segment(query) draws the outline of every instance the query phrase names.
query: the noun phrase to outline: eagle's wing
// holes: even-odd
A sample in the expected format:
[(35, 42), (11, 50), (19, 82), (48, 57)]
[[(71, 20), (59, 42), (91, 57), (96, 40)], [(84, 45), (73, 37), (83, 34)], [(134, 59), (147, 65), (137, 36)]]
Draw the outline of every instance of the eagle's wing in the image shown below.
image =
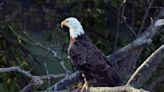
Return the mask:
[(111, 65), (106, 57), (92, 42), (83, 40), (79, 40), (81, 41), (75, 41), (74, 45), (70, 50), (70, 54), (73, 64), (76, 68), (84, 73), (87, 79), (89, 79), (96, 80), (98, 85), (96, 86), (115, 86), (119, 84), (120, 82), (119, 76), (118, 75)]

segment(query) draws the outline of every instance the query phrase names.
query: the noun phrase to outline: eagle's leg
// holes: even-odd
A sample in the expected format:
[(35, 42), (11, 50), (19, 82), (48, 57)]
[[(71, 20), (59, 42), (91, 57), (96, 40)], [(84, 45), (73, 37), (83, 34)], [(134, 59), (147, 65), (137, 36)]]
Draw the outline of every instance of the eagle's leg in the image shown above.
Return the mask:
[(88, 90), (88, 81), (87, 81), (85, 76), (82, 72), (82, 76), (84, 79), (84, 83), (81, 88), (81, 92), (84, 92)]

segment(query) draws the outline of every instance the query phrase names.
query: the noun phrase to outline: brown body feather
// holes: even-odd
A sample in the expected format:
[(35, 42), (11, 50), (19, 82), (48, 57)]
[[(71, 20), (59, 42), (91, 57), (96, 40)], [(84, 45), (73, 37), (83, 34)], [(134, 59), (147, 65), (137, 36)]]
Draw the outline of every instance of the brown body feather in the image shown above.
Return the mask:
[(72, 60), (73, 65), (81, 72), (84, 73), (87, 80), (90, 81), (91, 85), (94, 86), (116, 86), (120, 84), (120, 79), (117, 73), (109, 62), (105, 55), (89, 40), (87, 36), (83, 34), (83, 35), (80, 36), (76, 38), (73, 44), (69, 49), (69, 53)]

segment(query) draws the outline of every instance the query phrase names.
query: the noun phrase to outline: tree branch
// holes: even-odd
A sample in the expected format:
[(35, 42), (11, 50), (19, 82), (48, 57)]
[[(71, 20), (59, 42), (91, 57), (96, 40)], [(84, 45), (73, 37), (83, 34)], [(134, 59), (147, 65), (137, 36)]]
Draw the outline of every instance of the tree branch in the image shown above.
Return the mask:
[(46, 89), (46, 91), (56, 91), (61, 90), (67, 87), (67, 86), (71, 86), (69, 85), (77, 82), (78, 82), (78, 81), (80, 78), (80, 74), (77, 70), (77, 72), (73, 73), (69, 75), (68, 75), (64, 78), (58, 82), (56, 83), (52, 86)]
[(26, 71), (21, 69), (20, 66), (15, 66), (17, 67), (12, 67), (4, 68), (0, 68), (0, 73), (9, 72), (17, 72), (21, 73), (27, 77), (32, 79), (33, 78), (35, 77), (28, 71)]
[[(9, 72), (18, 72), (22, 74), (31, 79), (36, 78), (36, 77), (40, 79), (47, 80), (48, 78), (48, 76), (47, 75), (37, 76), (32, 75), (29, 71), (26, 71), (20, 68), (20, 66), (16, 66), (14, 67), (0, 68), (0, 73)], [(53, 75), (55, 74), (49, 74), (50, 79), (51, 78), (56, 78), (63, 77), (66, 75), (64, 74), (59, 74)]]
[[(119, 86), (115, 87), (89, 87), (88, 90), (84, 91), (85, 92), (151, 92), (146, 90), (145, 90), (141, 88), (142, 89), (138, 89), (130, 86)], [(72, 90), (66, 90), (54, 91), (57, 92), (69, 92), (67, 91), (72, 92), (80, 92), (83, 90), (79, 89), (76, 89)]]
[(36, 76), (32, 75), (29, 71), (26, 71), (20, 68), (20, 66), (16, 66), (14, 67), (0, 68), (0, 73), (2, 73), (6, 72), (4, 73), (9, 72), (18, 72), (31, 79), (32, 79), (28, 85), (23, 88), (21, 92), (32, 92), (32, 91), (37, 89), (38, 88), (43, 84), (43, 80), (46, 80), (50, 78), (56, 78), (63, 77), (66, 75), (64, 74), (59, 74), (53, 75), (55, 74), (49, 74), (49, 76), (45, 75), (40, 76)]
[(142, 31), (145, 23), (145, 21), (149, 13), (150, 9), (151, 8), (153, 4), (153, 0), (151, 0), (149, 5), (146, 11), (141, 24), (140, 28), (138, 32), (138, 34), (141, 34)]
[(116, 87), (91, 87), (89, 88), (89, 92), (150, 92), (143, 89), (137, 89), (133, 87), (127, 86), (118, 86)]
[(156, 57), (161, 55), (162, 56), (161, 54), (164, 53), (164, 45), (161, 46), (148, 57), (136, 70), (132, 76), (131, 76), (126, 85), (129, 85), (130, 83), (141, 70), (147, 63), (153, 61)]

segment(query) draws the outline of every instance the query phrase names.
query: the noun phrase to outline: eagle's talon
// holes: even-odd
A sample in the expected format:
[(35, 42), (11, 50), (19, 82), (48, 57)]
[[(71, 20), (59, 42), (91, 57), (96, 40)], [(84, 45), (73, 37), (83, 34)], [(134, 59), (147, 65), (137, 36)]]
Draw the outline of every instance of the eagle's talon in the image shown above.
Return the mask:
[(86, 79), (84, 74), (82, 74), (82, 76), (84, 79), (84, 84), (82, 85), (81, 92), (86, 92), (88, 89), (88, 81)]

